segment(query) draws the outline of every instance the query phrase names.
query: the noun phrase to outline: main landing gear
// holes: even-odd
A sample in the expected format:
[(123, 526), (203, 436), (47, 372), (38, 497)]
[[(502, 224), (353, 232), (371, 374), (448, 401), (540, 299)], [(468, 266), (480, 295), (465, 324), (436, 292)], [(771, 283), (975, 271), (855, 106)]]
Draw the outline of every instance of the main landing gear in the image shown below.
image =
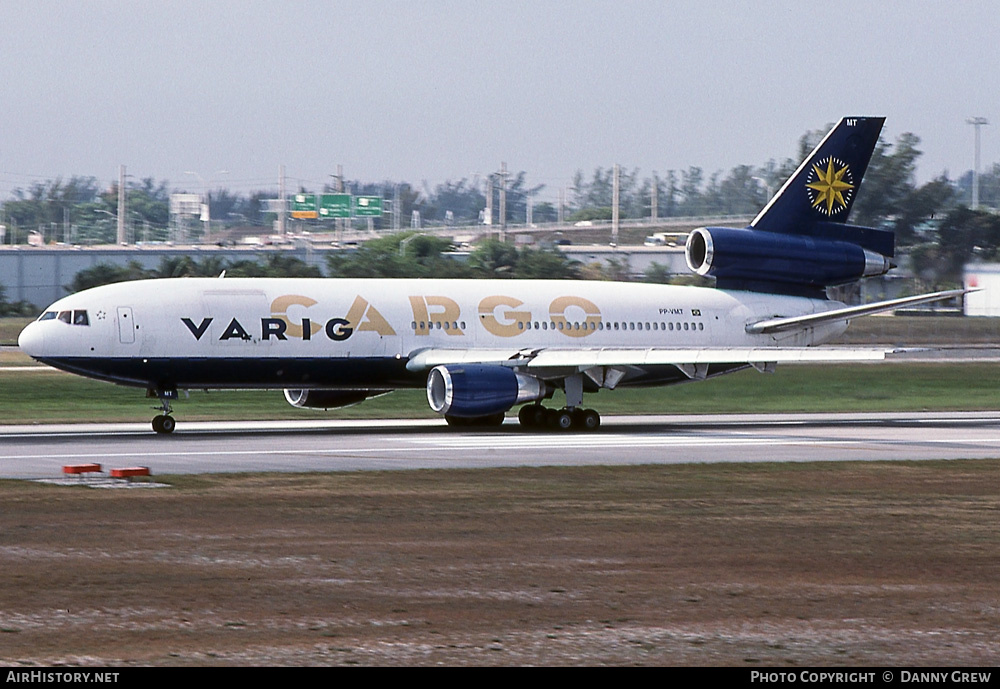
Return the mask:
[(170, 415), (172, 411), (169, 400), (177, 398), (177, 390), (147, 390), (147, 397), (158, 397), (161, 403), (161, 407), (153, 407), (163, 413), (153, 417), (152, 422), (152, 428), (158, 434), (170, 434), (176, 429), (176, 421)]
[(580, 373), (565, 377), (563, 384), (566, 395), (567, 406), (561, 409), (544, 408), (538, 403), (527, 404), (520, 409), (518, 415), (519, 423), (526, 428), (549, 428), (555, 430), (573, 430), (594, 431), (601, 425), (600, 415), (595, 410), (582, 408), (583, 394), (583, 377)]
[(527, 428), (547, 428), (555, 430), (576, 430), (593, 431), (599, 428), (601, 422), (599, 413), (592, 409), (570, 408), (555, 409), (543, 407), (539, 404), (529, 404), (524, 406), (519, 411), (518, 416), (519, 424)]

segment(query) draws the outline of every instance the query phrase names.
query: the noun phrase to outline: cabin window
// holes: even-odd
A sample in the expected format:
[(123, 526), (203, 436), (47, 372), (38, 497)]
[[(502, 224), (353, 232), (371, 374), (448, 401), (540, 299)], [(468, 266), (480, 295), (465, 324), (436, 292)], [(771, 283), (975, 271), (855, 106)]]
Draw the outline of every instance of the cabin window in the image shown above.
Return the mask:
[(53, 311), (47, 311), (42, 314), (38, 319), (39, 321), (43, 321), (55, 319), (57, 315), (57, 313)]
[(87, 310), (75, 310), (73, 313), (73, 324), (78, 325), (89, 326), (89, 318)]
[(58, 314), (58, 320), (65, 323), (69, 324), (71, 323), (72, 313), (71, 311), (63, 311)]

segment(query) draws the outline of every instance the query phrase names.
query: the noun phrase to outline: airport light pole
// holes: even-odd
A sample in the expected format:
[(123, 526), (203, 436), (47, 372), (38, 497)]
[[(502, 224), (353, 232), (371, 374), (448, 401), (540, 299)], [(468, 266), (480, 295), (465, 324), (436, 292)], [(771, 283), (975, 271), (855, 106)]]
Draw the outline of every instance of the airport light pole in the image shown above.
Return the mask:
[(980, 157), (980, 130), (982, 125), (988, 125), (987, 119), (982, 117), (973, 117), (967, 119), (967, 123), (973, 125), (975, 129), (975, 146), (971, 209), (976, 210), (979, 204), (979, 179)]

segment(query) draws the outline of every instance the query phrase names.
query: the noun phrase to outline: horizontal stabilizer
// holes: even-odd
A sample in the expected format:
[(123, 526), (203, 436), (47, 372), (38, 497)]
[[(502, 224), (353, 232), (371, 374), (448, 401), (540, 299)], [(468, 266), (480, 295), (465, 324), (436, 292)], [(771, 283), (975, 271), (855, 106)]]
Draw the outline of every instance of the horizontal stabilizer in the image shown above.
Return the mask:
[(844, 321), (852, 318), (876, 314), (908, 306), (958, 297), (975, 290), (956, 289), (901, 298), (857, 306), (842, 308), (815, 314), (785, 318), (771, 319), (746, 326), (746, 332), (753, 334), (766, 334), (804, 328), (830, 322)]

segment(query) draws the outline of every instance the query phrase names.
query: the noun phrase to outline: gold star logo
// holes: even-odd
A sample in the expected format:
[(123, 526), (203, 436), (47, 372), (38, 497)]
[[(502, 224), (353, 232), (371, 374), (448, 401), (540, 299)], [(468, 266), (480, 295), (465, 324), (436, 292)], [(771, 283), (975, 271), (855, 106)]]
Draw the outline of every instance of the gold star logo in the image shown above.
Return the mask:
[(813, 207), (828, 216), (841, 212), (846, 208), (851, 199), (855, 187), (848, 165), (832, 157), (813, 165), (810, 175), (810, 182), (806, 184), (808, 194)]

